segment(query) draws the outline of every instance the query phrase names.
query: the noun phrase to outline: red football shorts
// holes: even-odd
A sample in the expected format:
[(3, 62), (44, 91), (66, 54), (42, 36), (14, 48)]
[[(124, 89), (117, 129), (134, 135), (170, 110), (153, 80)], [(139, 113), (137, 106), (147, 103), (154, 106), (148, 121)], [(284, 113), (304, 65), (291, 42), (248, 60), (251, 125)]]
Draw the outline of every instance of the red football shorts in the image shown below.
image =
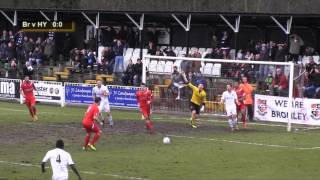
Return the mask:
[(33, 106), (35, 105), (36, 101), (34, 96), (30, 97), (26, 97), (25, 99), (25, 103), (28, 107)]
[(91, 123), (93, 124), (83, 124), (83, 128), (87, 131), (87, 133), (95, 132), (94, 133), (102, 132), (101, 131), (97, 124), (95, 123)]
[(150, 116), (150, 106), (143, 106), (145, 107), (140, 107), (141, 112), (145, 118)]
[(237, 105), (237, 112), (238, 112), (245, 109), (245, 104), (243, 103), (239, 103), (241, 104)]

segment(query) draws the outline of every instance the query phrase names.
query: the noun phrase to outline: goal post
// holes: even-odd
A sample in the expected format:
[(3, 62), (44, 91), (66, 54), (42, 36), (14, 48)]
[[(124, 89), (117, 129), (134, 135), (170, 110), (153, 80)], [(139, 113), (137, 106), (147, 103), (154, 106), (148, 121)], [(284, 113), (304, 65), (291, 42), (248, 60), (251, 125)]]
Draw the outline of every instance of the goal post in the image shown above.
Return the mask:
[(142, 61), (143, 65), (142, 72), (142, 83), (146, 83), (147, 79), (147, 69), (151, 60), (162, 61), (178, 61), (176, 60), (185, 61), (191, 61), (195, 62), (196, 61), (200, 62), (213, 63), (226, 63), (241, 64), (262, 65), (281, 66), (285, 66), (289, 67), (288, 82), (289, 87), (288, 88), (288, 97), (289, 111), (287, 117), (287, 131), (290, 132), (291, 130), (291, 114), (293, 113), (293, 109), (292, 105), (294, 101), (293, 97), (294, 83), (294, 63), (292, 62), (286, 62), (264, 61), (257, 61), (241, 60), (219, 59), (194, 58), (186, 57), (178, 57), (160, 56), (144, 55)]

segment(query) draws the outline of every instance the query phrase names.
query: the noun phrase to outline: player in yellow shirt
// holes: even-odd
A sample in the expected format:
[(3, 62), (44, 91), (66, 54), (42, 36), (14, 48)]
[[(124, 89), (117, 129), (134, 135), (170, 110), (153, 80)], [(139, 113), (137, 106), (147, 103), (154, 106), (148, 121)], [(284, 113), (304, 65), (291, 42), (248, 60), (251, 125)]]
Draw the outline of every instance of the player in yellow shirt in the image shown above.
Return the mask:
[(203, 84), (199, 84), (198, 87), (195, 86), (187, 80), (185, 73), (182, 73), (182, 75), (184, 79), (185, 82), (188, 82), (187, 86), (191, 88), (192, 90), (192, 97), (190, 101), (191, 119), (191, 124), (192, 128), (197, 128), (196, 122), (196, 116), (199, 115), (200, 115), (200, 111), (203, 107), (204, 108), (206, 97), (206, 93), (204, 90), (204, 86)]

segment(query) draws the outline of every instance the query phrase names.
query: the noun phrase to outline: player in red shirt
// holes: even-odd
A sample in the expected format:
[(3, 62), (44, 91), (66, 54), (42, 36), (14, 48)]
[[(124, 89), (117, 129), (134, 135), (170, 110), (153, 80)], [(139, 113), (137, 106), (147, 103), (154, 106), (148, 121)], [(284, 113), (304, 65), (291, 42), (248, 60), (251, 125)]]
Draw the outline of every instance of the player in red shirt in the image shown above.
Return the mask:
[[(99, 107), (101, 100), (101, 98), (99, 97), (95, 97), (94, 102), (94, 103), (89, 106), (85, 114), (84, 118), (82, 122), (83, 127), (86, 131), (87, 133), (85, 139), (85, 143), (83, 147), (83, 150), (86, 150), (88, 146), (90, 149), (95, 151), (96, 150), (95, 143), (100, 137), (102, 132), (100, 128), (99, 127), (98, 123), (102, 124), (103, 123), (99, 121)], [(90, 142), (90, 137), (92, 132), (96, 133), (90, 143), (89, 140)]]
[(36, 112), (36, 108), (35, 106), (36, 102), (35, 97), (33, 91), (36, 90), (34, 83), (30, 81), (29, 76), (25, 76), (24, 81), (22, 83), (20, 87), (20, 91), (21, 95), (25, 98), (25, 103), (27, 107), (28, 108), (33, 121), (37, 121), (38, 120)]
[(235, 82), (234, 85), (234, 89), (237, 95), (238, 100), (237, 107), (237, 115), (238, 117), (241, 113), (241, 121), (243, 122), (242, 127), (245, 128), (246, 128), (246, 110), (244, 102), (245, 93), (243, 89), (240, 87), (238, 82)]
[(151, 105), (152, 99), (152, 93), (150, 89), (144, 86), (146, 85), (142, 84), (142, 89), (137, 91), (136, 94), (137, 99), (140, 109), (141, 112), (144, 117), (144, 118), (146, 122), (146, 128), (147, 130), (150, 134), (153, 133), (153, 124), (150, 118)]

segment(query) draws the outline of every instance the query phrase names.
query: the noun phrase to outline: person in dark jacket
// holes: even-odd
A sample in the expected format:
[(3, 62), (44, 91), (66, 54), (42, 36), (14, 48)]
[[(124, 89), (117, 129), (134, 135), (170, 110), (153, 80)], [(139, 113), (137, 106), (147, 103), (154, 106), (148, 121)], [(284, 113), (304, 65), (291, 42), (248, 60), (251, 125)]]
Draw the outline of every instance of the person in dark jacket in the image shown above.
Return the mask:
[(137, 63), (133, 65), (133, 71), (134, 75), (133, 78), (133, 82), (135, 86), (139, 86), (141, 82), (142, 73), (142, 69), (143, 67), (141, 59), (137, 59)]
[(126, 69), (122, 78), (123, 85), (133, 85), (134, 68), (134, 63), (133, 65), (131, 58), (129, 61), (129, 63)]

